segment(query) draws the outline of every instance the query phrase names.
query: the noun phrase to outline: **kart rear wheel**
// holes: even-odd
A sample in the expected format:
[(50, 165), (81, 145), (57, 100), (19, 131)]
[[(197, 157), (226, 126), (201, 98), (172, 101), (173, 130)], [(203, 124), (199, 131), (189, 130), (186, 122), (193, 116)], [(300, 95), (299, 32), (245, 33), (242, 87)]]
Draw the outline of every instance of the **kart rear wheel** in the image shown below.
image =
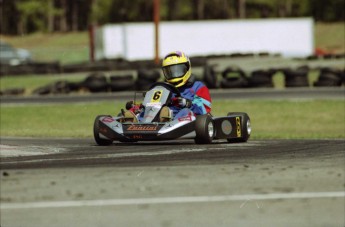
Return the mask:
[(214, 124), (210, 115), (206, 114), (207, 115), (200, 115), (196, 117), (195, 126), (195, 130), (196, 134), (195, 141), (196, 144), (208, 144), (212, 143), (215, 131), (214, 130)]
[(101, 138), (100, 137), (99, 130), (100, 132), (99, 120), (101, 117), (105, 117), (107, 116), (112, 117), (108, 115), (100, 115), (95, 118), (93, 131), (94, 133), (94, 138), (97, 144), (101, 146), (107, 146), (112, 144), (113, 142), (112, 140)]
[(226, 116), (235, 115), (241, 117), (241, 122), (240, 120), (241, 129), (240, 127), (241, 133), (241, 137), (228, 139), (226, 140), (231, 143), (242, 142), (247, 142), (248, 138), (249, 139), (251, 132), (251, 124), (250, 119), (247, 113), (241, 112), (231, 112)]

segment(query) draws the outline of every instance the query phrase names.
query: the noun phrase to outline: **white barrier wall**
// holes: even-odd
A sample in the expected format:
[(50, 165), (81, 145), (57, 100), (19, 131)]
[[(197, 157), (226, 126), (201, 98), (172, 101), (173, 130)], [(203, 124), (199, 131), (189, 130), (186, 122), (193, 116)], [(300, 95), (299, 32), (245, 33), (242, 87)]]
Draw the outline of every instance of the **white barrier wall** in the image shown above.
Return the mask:
[[(287, 57), (304, 57), (313, 54), (314, 48), (313, 28), (314, 24), (312, 18), (298, 18), (294, 19), (268, 19), (246, 20), (223, 20), (201, 21), (186, 21), (160, 22), (160, 48), (159, 53), (161, 58), (170, 51), (180, 50), (185, 52), (190, 56), (199, 56), (238, 53), (259, 52), (279, 53)], [(95, 55), (95, 59), (111, 59), (120, 57), (129, 60), (142, 60), (154, 58), (154, 23), (124, 23), (126, 24), (108, 25), (98, 28), (95, 33), (96, 46)]]

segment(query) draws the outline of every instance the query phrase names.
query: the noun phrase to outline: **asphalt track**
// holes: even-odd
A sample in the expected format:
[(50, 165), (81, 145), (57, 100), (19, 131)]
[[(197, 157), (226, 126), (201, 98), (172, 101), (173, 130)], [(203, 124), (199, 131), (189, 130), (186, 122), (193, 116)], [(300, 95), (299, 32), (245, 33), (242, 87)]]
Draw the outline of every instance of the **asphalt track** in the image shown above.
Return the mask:
[[(151, 226), (318, 226), (345, 226), (345, 140), (250, 140), (246, 143), (231, 144), (221, 140), (209, 145), (195, 145), (192, 140), (181, 140), (160, 142), (116, 143), (107, 147), (97, 147), (92, 139), (56, 139), (8, 138), (2, 137), (0, 143), (1, 192), (0, 209), (1, 227), (38, 226)], [(335, 96), (328, 92), (328, 97), (343, 98), (344, 90), (340, 88)], [(298, 95), (299, 98), (313, 98), (313, 95), (308, 96)]]
[(345, 171), (344, 140), (257, 140), (239, 144), (231, 144), (219, 140), (210, 145), (196, 145), (190, 140), (150, 143), (115, 143), (108, 147), (97, 147), (93, 140), (55, 139), (50, 140), (15, 138), (1, 138), (1, 226), (170, 226), (344, 226), (345, 220)]

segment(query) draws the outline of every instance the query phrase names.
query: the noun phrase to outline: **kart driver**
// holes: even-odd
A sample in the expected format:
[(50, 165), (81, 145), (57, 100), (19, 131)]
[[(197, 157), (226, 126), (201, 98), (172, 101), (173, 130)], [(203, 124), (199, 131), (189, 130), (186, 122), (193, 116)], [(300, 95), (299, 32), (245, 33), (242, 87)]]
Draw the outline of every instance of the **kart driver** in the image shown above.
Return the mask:
[[(190, 117), (192, 115), (201, 115), (205, 114), (210, 113), (211, 109), (211, 99), (210, 95), (209, 90), (201, 81), (197, 81), (191, 71), (191, 64), (189, 59), (185, 53), (178, 51), (169, 53), (165, 56), (162, 62), (162, 69), (166, 82), (171, 84), (177, 88), (180, 92), (181, 96), (177, 98), (174, 94), (171, 101), (171, 105), (163, 107), (160, 114), (160, 121), (165, 121), (173, 119), (178, 119), (186, 117)], [(126, 108), (130, 110), (133, 113), (138, 113), (138, 107), (130, 104), (131, 108), (127, 108), (128, 104), (127, 102)], [(139, 120), (140, 122), (140, 115)]]

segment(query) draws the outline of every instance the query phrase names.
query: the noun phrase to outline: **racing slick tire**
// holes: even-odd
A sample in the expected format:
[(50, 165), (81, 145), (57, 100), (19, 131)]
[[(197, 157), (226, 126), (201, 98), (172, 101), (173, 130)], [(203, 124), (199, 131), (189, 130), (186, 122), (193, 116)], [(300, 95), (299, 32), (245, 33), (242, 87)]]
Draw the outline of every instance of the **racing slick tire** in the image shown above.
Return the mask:
[(111, 76), (110, 79), (109, 86), (111, 91), (113, 92), (129, 90), (133, 90), (135, 86), (135, 83), (132, 75), (126, 75), (122, 76), (114, 75), (115, 76)]
[(241, 117), (241, 123), (240, 121), (241, 126), (240, 131), (241, 129), (241, 137), (228, 139), (226, 140), (231, 143), (245, 142), (249, 139), (251, 132), (251, 128), (250, 119), (247, 113), (241, 112), (229, 112), (227, 116), (235, 115)]
[(203, 78), (203, 82), (206, 84), (208, 88), (218, 88), (217, 75), (215, 69), (215, 65), (207, 65), (204, 67)]
[(214, 124), (210, 115), (206, 114), (204, 115), (200, 115), (196, 117), (195, 127), (195, 131), (196, 135), (195, 140), (194, 138), (196, 144), (208, 144), (212, 143), (215, 131), (214, 128)]
[(309, 86), (308, 75), (309, 71), (309, 67), (307, 66), (302, 66), (300, 67), (292, 70), (290, 69), (285, 69), (283, 72), (285, 76), (285, 87), (307, 87)]
[(99, 92), (107, 92), (108, 88), (108, 85), (107, 78), (104, 73), (97, 72), (89, 75), (83, 82), (83, 87), (87, 88), (90, 92), (94, 93)]
[(99, 119), (102, 117), (107, 116), (112, 117), (108, 115), (100, 115), (96, 117), (94, 123), (94, 128), (93, 130), (94, 134), (94, 138), (97, 144), (101, 146), (107, 146), (112, 144), (113, 142), (113, 141), (108, 139), (100, 138), (99, 133)]
[(321, 67), (320, 74), (318, 80), (319, 81), (314, 82), (314, 84), (313, 85), (317, 87), (327, 86), (331, 86), (335, 87), (337, 86), (341, 86), (344, 80), (344, 76), (343, 76), (341, 71), (339, 70), (326, 67), (322, 68)]
[(273, 81), (272, 79), (274, 72), (273, 70), (256, 70), (251, 73), (251, 75), (248, 80), (249, 80), (248, 85), (249, 83), (249, 87), (262, 87), (260, 88), (267, 87), (274, 87)]
[(155, 70), (149, 70), (143, 69), (139, 69), (137, 73), (138, 73), (138, 79), (143, 80), (150, 81), (151, 83), (151, 84), (159, 80), (160, 76), (160, 75), (159, 71)]

